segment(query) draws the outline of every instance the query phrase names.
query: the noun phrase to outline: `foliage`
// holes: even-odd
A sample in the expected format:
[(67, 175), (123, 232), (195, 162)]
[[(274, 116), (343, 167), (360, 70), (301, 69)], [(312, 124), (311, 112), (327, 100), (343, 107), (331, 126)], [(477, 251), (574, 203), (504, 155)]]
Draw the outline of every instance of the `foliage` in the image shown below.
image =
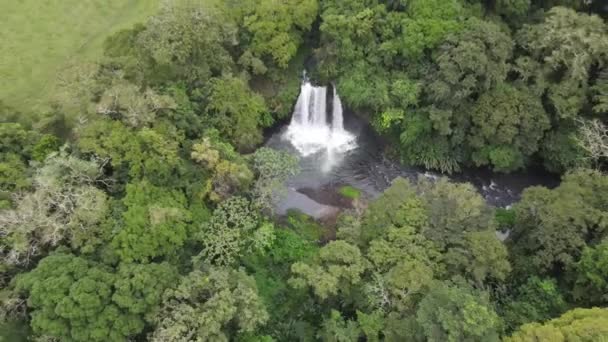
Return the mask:
[(28, 307), (32, 309), (31, 324), (34, 332), (38, 335), (43, 335), (66, 341), (127, 341), (129, 337), (139, 333), (144, 327), (144, 323), (139, 315), (126, 311), (122, 311), (117, 304), (113, 302), (113, 285), (117, 278), (109, 269), (70, 254), (54, 254), (42, 260), (34, 270), (16, 278), (15, 285), (18, 292), (28, 293)]
[(150, 89), (141, 92), (136, 85), (125, 82), (117, 82), (105, 91), (98, 102), (96, 109), (97, 113), (120, 119), (126, 124), (132, 127), (141, 127), (149, 125), (155, 121), (156, 113), (165, 110), (175, 109), (176, 105), (174, 101), (168, 96), (158, 94), (154, 91)]
[(157, 327), (150, 337), (150, 341), (169, 341), (186, 340), (209, 341), (227, 341), (238, 332), (251, 332), (267, 321), (268, 315), (258, 295), (254, 280), (242, 271), (218, 268), (212, 268), (206, 271), (200, 271), (196, 270), (181, 278), (177, 288), (167, 290), (163, 296), (162, 306), (155, 320)]
[(231, 265), (248, 249), (262, 247), (272, 243), (273, 236), (273, 226), (265, 224), (260, 225), (260, 220), (259, 215), (247, 199), (240, 197), (233, 197), (226, 200), (219, 205), (208, 222), (203, 223), (200, 233), (196, 236), (203, 246), (203, 251), (195, 259), (211, 264), (224, 266)]
[(298, 158), (286, 152), (279, 151), (269, 148), (263, 147), (256, 150), (252, 157), (252, 166), (258, 176), (254, 185), (253, 193), (255, 202), (260, 208), (272, 211), (275, 200), (281, 196), (284, 190), (284, 184), (289, 178), (299, 173), (300, 167)]
[(581, 341), (585, 342), (598, 341), (608, 337), (607, 324), (608, 316), (606, 310), (598, 308), (584, 309), (579, 308), (569, 311), (560, 317), (550, 321), (542, 325), (538, 323), (532, 323), (524, 325), (510, 337), (506, 338), (505, 341), (510, 342), (528, 341), (532, 340), (543, 341)]
[(320, 241), (324, 233), (324, 227), (322, 226), (316, 221), (313, 218), (294, 209), (287, 211), (287, 228), (295, 233), (307, 241), (317, 243)]
[(496, 3), (496, 12), (502, 15), (509, 17), (513, 17), (517, 18), (525, 15), (529, 11), (531, 4), (532, 0), (498, 0)]
[(106, 120), (99, 120), (85, 127), (79, 135), (78, 146), (82, 152), (94, 154), (102, 158), (108, 158), (118, 176), (127, 173), (131, 179), (137, 179), (149, 176), (149, 180), (157, 184), (167, 183), (173, 178), (176, 170), (180, 168), (181, 161), (177, 156), (178, 145), (176, 141), (170, 139), (154, 129), (144, 128), (137, 131), (132, 131), (119, 122)]
[(540, 100), (527, 93), (508, 86), (501, 86), (493, 92), (484, 94), (479, 100), (471, 115), (473, 124), (468, 138), (471, 146), (474, 150), (472, 157), (474, 163), (481, 165), (491, 164), (498, 171), (510, 171), (523, 167), (525, 159), (539, 150), (539, 143), (544, 133), (550, 126), (549, 119), (545, 113)]
[(223, 14), (223, 9), (213, 1), (196, 1), (180, 0), (163, 3), (158, 14), (150, 18), (142, 32), (137, 35), (136, 43), (143, 56), (150, 58), (157, 68), (164, 71), (169, 79), (183, 79), (190, 83), (200, 83), (220, 74), (224, 70), (229, 70), (234, 63), (229, 49), (236, 44), (237, 27), (235, 21)]
[(406, 55), (417, 57), (428, 49), (434, 49), (449, 33), (456, 32), (461, 28), (458, 18), (462, 10), (459, 1), (438, 1), (434, 0), (430, 1), (416, 0), (408, 3), (408, 12), (409, 16), (403, 22), (403, 29), (405, 33), (403, 43)]
[[(513, 43), (509, 35), (505, 33), (495, 24), (474, 18), (470, 18), (466, 23), (463, 30), (459, 32), (452, 32), (439, 48), (435, 60), (437, 66), (436, 74), (431, 77), (428, 86), (428, 96), (437, 103), (447, 105), (449, 109), (458, 106), (464, 101), (468, 100), (473, 95), (478, 95), (491, 89), (505, 80), (508, 69), (507, 59), (511, 58)], [(446, 123), (437, 122), (434, 126), (441, 125)]]
[(608, 51), (608, 43), (606, 39), (606, 26), (600, 16), (578, 13), (573, 10), (562, 7), (554, 7), (549, 11), (543, 23), (527, 26), (521, 32), (517, 41), (535, 58), (544, 62), (548, 68), (555, 70), (564, 69), (566, 78), (579, 82), (585, 83), (592, 65), (600, 61)]
[[(585, 308), (607, 305), (606, 265), (608, 189), (605, 152), (608, 45), (605, 6), (598, 0), (284, 0), (166, 0), (148, 20), (125, 30), (124, 24), (151, 14), (157, 3), (119, 4), (88, 0), (78, 5), (78, 18), (63, 5), (5, 4), (2, 26), (11, 27), (1, 51), (10, 53), (0, 72), (9, 81), (2, 98), (26, 111), (0, 106), (0, 321), (19, 320), (29, 324), (34, 341), (494, 341), (512, 334), (507, 340), (586, 341), (607, 339), (605, 310)], [(413, 182), (398, 178), (377, 197), (346, 185), (337, 191), (358, 204), (318, 220), (291, 209), (282, 217), (272, 212), (288, 181), (299, 172), (299, 160), (290, 153), (261, 146), (264, 130), (287, 119), (298, 92), (303, 67), (313, 83), (335, 86), (346, 106), (377, 130), (386, 153), (403, 163), (452, 173), (479, 167), (505, 173), (537, 165), (566, 176), (557, 188), (530, 187), (512, 208), (492, 208), (473, 185), (438, 179)], [(48, 37), (47, 22), (50, 17), (63, 25), (61, 38)], [(120, 18), (90, 22), (92, 8), (111, 16), (121, 10)], [(44, 53), (17, 56), (27, 44)], [(94, 54), (108, 34), (122, 28), (105, 41), (103, 56)], [(508, 234), (504, 244), (496, 235), (496, 228)], [(16, 20), (26, 9), (33, 21)], [(50, 49), (41, 37), (58, 44)]]
[(243, 80), (235, 77), (224, 77), (211, 80), (210, 93), (207, 108), (207, 115), (211, 123), (219, 130), (222, 135), (232, 143), (240, 150), (250, 150), (262, 141), (261, 128), (270, 126), (273, 123), (272, 118), (269, 114), (263, 97), (251, 91)]
[(314, 293), (321, 299), (326, 299), (332, 295), (336, 295), (340, 292), (348, 291), (349, 286), (357, 284), (360, 280), (361, 275), (365, 269), (365, 260), (362, 256), (360, 250), (356, 247), (342, 241), (334, 241), (323, 247), (319, 252), (319, 259), (316, 263), (311, 265), (303, 262), (299, 262), (292, 265), (292, 269), (293, 277), (288, 281), (294, 288), (301, 288), (312, 287)]
[[(289, 62), (295, 55), (299, 46), (302, 42), (302, 33), (310, 30), (316, 17), (319, 5), (317, 0), (293, 1), (279, 3), (272, 1), (262, 0), (257, 2), (254, 10), (244, 19), (245, 26), (251, 36), (251, 40), (248, 52), (260, 59), (261, 66), (253, 66), (253, 71), (259, 73), (267, 67), (260, 67), (270, 62), (282, 68), (286, 68)], [(262, 60), (269, 61), (263, 64)]]
[(31, 182), (28, 178), (27, 165), (28, 161), (35, 161), (42, 162), (50, 154), (59, 149), (59, 141), (57, 137), (47, 134), (41, 134), (35, 131), (27, 129), (18, 123), (0, 123), (0, 141), (2, 145), (0, 148), (0, 196), (3, 193), (12, 193), (24, 190), (31, 186)]
[(444, 178), (434, 183), (424, 181), (420, 184), (423, 190), (421, 196), (424, 201), (428, 219), (429, 229), (425, 230), (425, 235), (443, 249), (463, 241), (466, 233), (488, 230), (494, 231), (494, 213), (472, 185), (453, 183)]
[(156, 309), (160, 303), (163, 293), (166, 289), (174, 286), (174, 280), (177, 276), (177, 270), (172, 266), (167, 263), (158, 264), (154, 263), (148, 264), (120, 264), (116, 273), (116, 281), (114, 285), (114, 292), (112, 296), (112, 301), (119, 307), (134, 315), (142, 315), (146, 321), (151, 321)]
[(504, 245), (496, 236), (495, 231), (483, 231), (481, 232), (472, 232), (465, 235), (463, 242), (449, 249), (445, 256), (445, 261), (450, 271), (464, 276), (475, 284), (480, 285), (485, 282), (493, 280), (498, 282), (506, 280), (510, 272), (511, 268), (508, 258), (508, 253), (507, 249)]
[(579, 136), (576, 140), (578, 147), (586, 152), (586, 154), (593, 164), (597, 165), (608, 156), (608, 128), (599, 120), (588, 121), (580, 120)]
[(508, 330), (513, 330), (524, 324), (532, 322), (544, 322), (565, 312), (567, 308), (567, 304), (554, 279), (541, 279), (534, 276), (527, 279), (525, 283), (518, 287), (514, 292), (513, 296), (505, 304), (503, 316)]
[(191, 214), (186, 208), (186, 199), (180, 191), (161, 188), (153, 185), (146, 181), (142, 181), (134, 184), (128, 184), (126, 189), (127, 193), (122, 202), (127, 208), (123, 215), (123, 225), (113, 239), (112, 243), (121, 259), (128, 262), (136, 261), (141, 262), (146, 262), (161, 256), (169, 257), (175, 255), (184, 244), (189, 235), (188, 225), (191, 219)]
[(604, 242), (592, 248), (587, 247), (583, 250), (582, 254), (578, 262), (573, 266), (574, 270), (573, 273), (575, 278), (575, 282), (573, 290), (573, 296), (578, 301), (590, 305), (604, 305), (608, 300), (608, 269), (607, 265), (608, 259), (608, 243)]
[(515, 223), (516, 217), (515, 212), (510, 208), (496, 208), (496, 221), (498, 225), (498, 230), (503, 231), (507, 230), (512, 228)]
[(104, 184), (98, 160), (86, 161), (61, 153), (49, 157), (43, 166), (37, 170), (34, 176), (34, 192), (21, 195), (15, 200), (15, 208), (0, 212), (0, 223), (2, 235), (2, 256), (4, 263), (21, 265), (28, 264), (31, 259), (45, 253), (48, 248), (53, 248), (67, 242), (77, 248), (84, 248), (88, 244), (94, 245), (108, 210), (108, 202), (107, 195), (95, 186)]
[(599, 242), (606, 233), (603, 217), (605, 216), (606, 200), (603, 195), (606, 187), (606, 177), (595, 171), (585, 171), (581, 170), (566, 175), (558, 188), (551, 190), (540, 187), (529, 188), (524, 192), (522, 200), (515, 206), (516, 222), (513, 232), (509, 238), (509, 242), (514, 258), (514, 266), (521, 272), (534, 272), (545, 274), (573, 265), (583, 251), (584, 247)]
[(252, 182), (254, 176), (252, 172), (245, 163), (237, 154), (230, 145), (216, 141), (207, 135), (202, 141), (193, 145), (191, 155), (192, 159), (201, 164), (211, 173), (211, 178), (207, 180), (206, 187), (209, 189), (207, 195), (212, 201), (217, 202), (225, 199), (232, 195), (240, 193), (247, 189)]
[(498, 335), (500, 324), (500, 319), (494, 311), (488, 304), (486, 297), (481, 293), (451, 285), (438, 285), (432, 289), (421, 302), (416, 314), (416, 319), (422, 328), (428, 341), (460, 341), (465, 340), (488, 341), (499, 341)]
[[(300, 321), (305, 317), (307, 321), (314, 321), (317, 314), (306, 291), (298, 291), (289, 286), (286, 281), (290, 274), (290, 267), (292, 263), (309, 260), (317, 254), (319, 249), (315, 241), (309, 241), (288, 228), (278, 228), (275, 232), (275, 241), (269, 248), (262, 250), (256, 250), (249, 253), (242, 260), (247, 270), (255, 279), (260, 296), (268, 309), (269, 321), (263, 331), (268, 332), (277, 340), (287, 340), (300, 337), (293, 323), (294, 319)], [(309, 335), (314, 334), (310, 330)]]
[(548, 171), (556, 173), (564, 173), (568, 171), (589, 166), (585, 150), (581, 145), (580, 135), (577, 131), (575, 127), (562, 126), (556, 130), (548, 132), (544, 139), (541, 147), (540, 154), (543, 160), (543, 165)]
[(355, 321), (345, 320), (338, 311), (332, 310), (329, 317), (324, 320), (321, 331), (319, 332), (319, 336), (323, 341), (340, 342), (354, 341), (359, 339), (361, 333)]
[(373, 239), (382, 235), (390, 226), (401, 227), (413, 227), (421, 231), (426, 227), (428, 217), (421, 201), (416, 195), (416, 189), (412, 186), (410, 182), (402, 178), (397, 178), (389, 188), (377, 199), (369, 205), (369, 208), (364, 215), (358, 232), (355, 232), (357, 241), (361, 246), (365, 246)]

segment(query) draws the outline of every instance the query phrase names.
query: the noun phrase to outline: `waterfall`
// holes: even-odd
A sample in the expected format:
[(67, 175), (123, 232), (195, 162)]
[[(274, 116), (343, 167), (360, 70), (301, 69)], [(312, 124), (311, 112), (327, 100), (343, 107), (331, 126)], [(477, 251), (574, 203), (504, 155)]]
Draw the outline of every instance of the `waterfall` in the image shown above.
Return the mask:
[(304, 157), (324, 152), (327, 158), (325, 165), (334, 165), (338, 154), (348, 151), (356, 147), (355, 136), (343, 128), (343, 107), (335, 86), (333, 87), (333, 93), (331, 113), (331, 123), (328, 123), (327, 98), (327, 87), (315, 87), (305, 79), (301, 86), (301, 91), (295, 107), (291, 122), (284, 136), (298, 151)]

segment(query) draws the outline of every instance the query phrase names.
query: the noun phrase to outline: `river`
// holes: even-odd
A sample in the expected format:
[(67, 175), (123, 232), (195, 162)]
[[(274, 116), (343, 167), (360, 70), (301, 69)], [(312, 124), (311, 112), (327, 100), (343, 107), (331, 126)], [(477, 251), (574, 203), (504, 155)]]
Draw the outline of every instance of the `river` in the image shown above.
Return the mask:
[(403, 177), (415, 181), (421, 177), (435, 179), (445, 176), (457, 182), (469, 182), (476, 188), (489, 204), (498, 207), (506, 207), (517, 201), (526, 187), (537, 185), (556, 187), (559, 183), (559, 177), (540, 170), (528, 170), (507, 174), (501, 174), (482, 169), (468, 169), (459, 174), (445, 175), (420, 168), (404, 166), (386, 157), (383, 152), (385, 146), (369, 125), (351, 112), (344, 109), (337, 93), (330, 87), (313, 87), (310, 83), (304, 82), (291, 122), (274, 131), (266, 141), (266, 146), (289, 152), (300, 157), (301, 172), (287, 181), (288, 193), (276, 202), (276, 210), (279, 215), (285, 214), (288, 209), (297, 209), (318, 219), (335, 213), (346, 206), (338, 191), (342, 186), (349, 185), (361, 190), (365, 198), (372, 199), (380, 195), (396, 177)]

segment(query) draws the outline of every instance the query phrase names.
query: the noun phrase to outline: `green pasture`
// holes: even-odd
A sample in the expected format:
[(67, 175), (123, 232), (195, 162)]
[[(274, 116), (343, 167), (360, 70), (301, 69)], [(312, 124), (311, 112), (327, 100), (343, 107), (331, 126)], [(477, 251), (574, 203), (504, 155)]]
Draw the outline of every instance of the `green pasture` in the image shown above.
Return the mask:
[(0, 101), (24, 113), (28, 113), (45, 110), (59, 71), (71, 61), (93, 60), (100, 55), (104, 39), (109, 35), (121, 29), (127, 28), (136, 23), (144, 21), (157, 10), (159, 0), (7, 0), (0, 3)]

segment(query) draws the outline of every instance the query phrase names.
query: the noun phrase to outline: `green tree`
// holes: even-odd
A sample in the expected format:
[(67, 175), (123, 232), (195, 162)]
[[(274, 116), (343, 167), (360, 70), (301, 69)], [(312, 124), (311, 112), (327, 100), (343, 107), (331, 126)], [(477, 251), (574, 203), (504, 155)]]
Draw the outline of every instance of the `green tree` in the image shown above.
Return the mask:
[(543, 23), (527, 26), (519, 33), (518, 42), (525, 49), (537, 60), (545, 63), (546, 67), (553, 70), (564, 70), (566, 78), (586, 84), (589, 76), (590, 68), (596, 63), (601, 63), (603, 57), (608, 51), (608, 45), (606, 25), (599, 16), (581, 13), (562, 7), (555, 7), (550, 10)]
[(592, 88), (593, 102), (594, 105), (593, 110), (595, 114), (600, 114), (608, 112), (608, 70), (603, 70), (600, 74), (600, 76)]
[(28, 162), (31, 160), (42, 162), (50, 154), (59, 149), (59, 141), (57, 137), (47, 134), (41, 134), (35, 131), (27, 129), (18, 123), (2, 122), (0, 126), (0, 200), (11, 193), (24, 190), (31, 186), (31, 182), (28, 178)]
[(137, 183), (128, 184), (126, 188), (127, 193), (123, 201), (127, 209), (123, 214), (122, 226), (112, 240), (112, 244), (121, 259), (128, 262), (136, 261), (147, 262), (157, 257), (172, 257), (181, 249), (189, 235), (189, 224), (191, 220), (191, 213), (186, 209), (187, 204), (185, 196), (178, 190), (171, 190), (155, 186), (144, 180)]
[(175, 280), (178, 276), (177, 270), (174, 267), (167, 263), (158, 264), (154, 263), (148, 264), (120, 264), (116, 273), (116, 278), (112, 300), (117, 306), (129, 313), (143, 317), (147, 322), (151, 322), (160, 305), (163, 293), (167, 288), (171, 288), (175, 286)]
[(27, 189), (32, 185), (31, 181), (28, 177), (28, 169), (26, 163), (17, 155), (14, 154), (4, 155), (0, 164), (0, 198), (4, 198), (9, 199), (11, 193), (13, 193)]
[(361, 223), (357, 222), (350, 222), (348, 227), (340, 227), (339, 234), (343, 236), (348, 234), (352, 240), (356, 241), (359, 246), (364, 247), (372, 240), (383, 235), (391, 227), (413, 227), (420, 233), (426, 228), (428, 218), (426, 210), (423, 203), (416, 193), (416, 189), (409, 181), (402, 178), (398, 178), (393, 181), (391, 186), (383, 192), (381, 196), (370, 204), (367, 210), (364, 214)]
[(272, 224), (260, 224), (260, 215), (248, 200), (242, 197), (233, 197), (222, 202), (214, 212), (209, 221), (202, 224), (201, 230), (195, 238), (203, 244), (203, 251), (194, 260), (224, 266), (231, 265), (236, 261), (248, 250), (269, 246), (274, 238), (274, 228)]
[(592, 248), (588, 247), (584, 249), (580, 258), (571, 271), (574, 282), (573, 295), (576, 300), (587, 305), (605, 305), (608, 301), (608, 242), (604, 242)]
[(106, 182), (101, 173), (101, 164), (98, 160), (87, 161), (63, 153), (50, 156), (43, 166), (36, 170), (34, 177), (34, 192), (23, 194), (15, 200), (15, 209), (0, 211), (0, 229), (2, 233), (2, 257), (4, 262), (14, 265), (28, 264), (31, 259), (45, 253), (48, 248), (54, 248), (63, 243), (69, 244), (76, 249), (90, 252), (89, 247), (95, 245), (103, 229), (102, 225), (109, 210), (108, 198), (104, 192), (96, 187)]
[(163, 296), (163, 302), (161, 308), (155, 319), (156, 328), (150, 336), (150, 341), (182, 341), (186, 340), (207, 341), (231, 341), (237, 333), (243, 333), (252, 332), (267, 321), (268, 315), (263, 304), (258, 295), (254, 279), (243, 272), (230, 269), (212, 268), (206, 271), (195, 270), (181, 279), (177, 288), (167, 290)]
[(114, 118), (120, 119), (127, 125), (131, 127), (141, 127), (148, 126), (155, 121), (157, 113), (168, 110), (172, 110), (176, 108), (176, 103), (169, 96), (157, 94), (154, 90), (148, 88), (144, 91), (140, 91), (139, 87), (123, 80), (115, 82), (112, 86), (105, 90), (96, 106), (96, 110), (98, 114), (105, 115)]
[(547, 132), (541, 144), (540, 154), (543, 160), (543, 166), (549, 171), (556, 173), (563, 173), (583, 167), (589, 167), (589, 162), (587, 159), (587, 153), (584, 148), (580, 145), (580, 135), (575, 125), (561, 125), (558, 128)]
[(329, 317), (324, 320), (321, 331), (318, 333), (318, 337), (324, 341), (333, 342), (349, 342), (358, 340), (361, 332), (356, 321), (349, 320), (345, 320), (338, 311), (332, 310)]
[(428, 341), (499, 341), (500, 318), (488, 303), (487, 297), (482, 293), (452, 285), (439, 284), (433, 288), (420, 303), (415, 318), (422, 328)]
[(298, 158), (286, 152), (276, 150), (269, 148), (263, 147), (256, 150), (252, 157), (252, 167), (255, 171), (257, 176), (253, 189), (254, 201), (257, 206), (268, 211), (272, 212), (276, 197), (284, 194), (285, 187), (284, 184), (288, 178), (297, 174), (300, 169)]
[(523, 16), (527, 14), (531, 6), (531, 0), (498, 0), (495, 5), (496, 9), (496, 12), (509, 18), (515, 19)]
[(282, 68), (286, 68), (291, 59), (295, 56), (296, 52), (303, 40), (303, 33), (309, 31), (317, 15), (319, 5), (317, 0), (289, 1), (278, 3), (274, 1), (258, 0), (252, 13), (245, 17), (244, 23), (251, 36), (251, 42), (249, 48), (252, 54), (262, 60), (266, 60)]
[(162, 71), (170, 79), (181, 79), (186, 81), (190, 84), (202, 84), (209, 79), (233, 68), (234, 64), (230, 51), (237, 43), (237, 25), (232, 17), (227, 14), (220, 2), (212, 1), (200, 1), (178, 0), (179, 1), (164, 2), (160, 9), (158, 14), (149, 19), (144, 30), (137, 34), (136, 44), (141, 51), (142, 58), (151, 58), (158, 71)]
[(471, 280), (474, 285), (481, 286), (485, 283), (493, 281), (501, 282), (506, 280), (511, 270), (511, 268), (508, 258), (508, 251), (506, 247), (497, 237), (495, 232), (491, 230), (477, 232), (471, 232), (466, 234), (462, 243), (450, 248), (444, 256), (445, 262), (452, 273), (462, 275)]
[(178, 141), (172, 140), (165, 136), (155, 129), (146, 128), (136, 131), (129, 129), (119, 122), (110, 120), (98, 120), (86, 126), (78, 134), (78, 146), (82, 152), (93, 154), (102, 158), (108, 158), (114, 169), (115, 177), (122, 178), (126, 174), (134, 180), (146, 177), (156, 184), (166, 184), (173, 180), (182, 167), (178, 152)]
[(537, 322), (544, 322), (550, 319), (558, 316), (567, 310), (567, 304), (558, 286), (557, 282), (553, 279), (542, 279), (535, 276), (529, 278), (521, 285), (511, 293), (509, 299), (506, 300), (502, 315), (504, 318), (507, 330), (511, 331), (526, 323)]
[(211, 80), (210, 93), (208, 100), (207, 115), (211, 123), (221, 132), (222, 136), (226, 138), (240, 150), (249, 150), (262, 141), (262, 128), (270, 126), (273, 122), (267, 108), (263, 97), (251, 91), (246, 82), (239, 78), (226, 76), (226, 77)]
[(405, 313), (413, 309), (418, 302), (428, 290), (433, 283), (435, 274), (433, 268), (421, 261), (417, 260), (407, 260), (398, 263), (391, 268), (385, 273), (374, 272), (370, 279), (367, 280), (363, 287), (367, 304), (373, 309), (397, 313)]
[(403, 20), (403, 45), (406, 55), (414, 57), (418, 57), (427, 49), (431, 50), (441, 43), (446, 36), (450, 33), (456, 32), (462, 28), (459, 17), (462, 13), (462, 8), (459, 1), (451, 0), (447, 1), (427, 0), (416, 0), (408, 2), (408, 18)]
[(292, 265), (292, 276), (288, 282), (295, 288), (306, 288), (311, 287), (316, 296), (322, 299), (326, 299), (330, 296), (334, 296), (340, 293), (348, 292), (350, 287), (357, 284), (361, 281), (361, 276), (366, 268), (366, 261), (358, 248), (343, 241), (334, 241), (321, 248), (319, 253), (318, 260), (314, 260), (314, 263), (297, 262)]
[[(465, 24), (463, 30), (451, 34), (438, 49), (435, 59), (437, 71), (432, 76), (427, 91), (430, 98), (436, 103), (444, 104), (450, 108), (455, 108), (470, 99), (472, 95), (480, 95), (504, 81), (509, 68), (507, 62), (511, 57), (514, 44), (509, 35), (501, 30), (499, 26), (493, 23), (474, 18), (470, 18)], [(437, 122), (435, 126), (443, 135), (452, 132), (444, 132), (438, 127), (445, 123)]]
[(512, 336), (505, 339), (506, 342), (523, 342), (527, 341), (556, 342), (566, 342), (575, 341), (588, 342), (605, 340), (608, 336), (608, 310), (599, 308), (585, 309), (578, 308), (567, 312), (559, 318), (550, 321), (544, 324), (534, 323), (527, 324), (523, 326), (516, 332)]
[(538, 151), (539, 143), (543, 136), (544, 132), (550, 128), (549, 118), (544, 111), (541, 100), (524, 91), (504, 85), (492, 92), (484, 94), (477, 103), (471, 115), (472, 124), (468, 138), (470, 144), (474, 149), (472, 157), (474, 163), (479, 166), (491, 164), (498, 171), (511, 171), (523, 167), (526, 158)]
[(436, 277), (441, 277), (445, 271), (441, 262), (441, 255), (436, 245), (411, 227), (390, 227), (384, 237), (376, 239), (371, 242), (366, 256), (371, 263), (372, 276), (366, 279), (364, 290), (369, 304), (372, 308), (386, 311), (405, 312), (413, 307), (426, 292)]
[(441, 250), (445, 250), (452, 245), (461, 243), (469, 232), (494, 231), (495, 223), (493, 210), (488, 206), (483, 198), (471, 184), (461, 184), (449, 182), (445, 177), (435, 182), (424, 181), (419, 184), (422, 190), (421, 195), (427, 213), (429, 229), (425, 230), (425, 235), (437, 244)]
[(144, 324), (141, 317), (120, 309), (117, 305), (112, 302), (113, 285), (116, 279), (111, 270), (78, 257), (68, 254), (55, 254), (41, 260), (37, 267), (30, 272), (19, 276), (14, 280), (17, 291), (28, 295), (28, 307), (31, 311), (31, 318), (30, 325), (36, 335), (51, 337), (63, 341), (128, 341), (130, 337), (134, 336), (143, 330)]
[(244, 191), (249, 187), (253, 180), (254, 175), (242, 159), (233, 149), (232, 146), (216, 141), (211, 134), (192, 146), (191, 158), (203, 166), (211, 173), (211, 177), (207, 181), (206, 185), (207, 191), (207, 195), (212, 201), (217, 202)]
[(508, 241), (513, 259), (513, 265), (516, 270), (528, 274), (536, 273), (547, 274), (573, 265), (587, 245), (593, 245), (601, 240), (607, 234), (604, 220), (606, 204), (608, 200), (604, 194), (608, 185), (608, 178), (597, 171), (580, 170), (568, 174), (564, 177), (560, 186), (552, 190), (541, 187), (532, 187), (525, 190), (521, 201), (515, 206), (516, 222)]

